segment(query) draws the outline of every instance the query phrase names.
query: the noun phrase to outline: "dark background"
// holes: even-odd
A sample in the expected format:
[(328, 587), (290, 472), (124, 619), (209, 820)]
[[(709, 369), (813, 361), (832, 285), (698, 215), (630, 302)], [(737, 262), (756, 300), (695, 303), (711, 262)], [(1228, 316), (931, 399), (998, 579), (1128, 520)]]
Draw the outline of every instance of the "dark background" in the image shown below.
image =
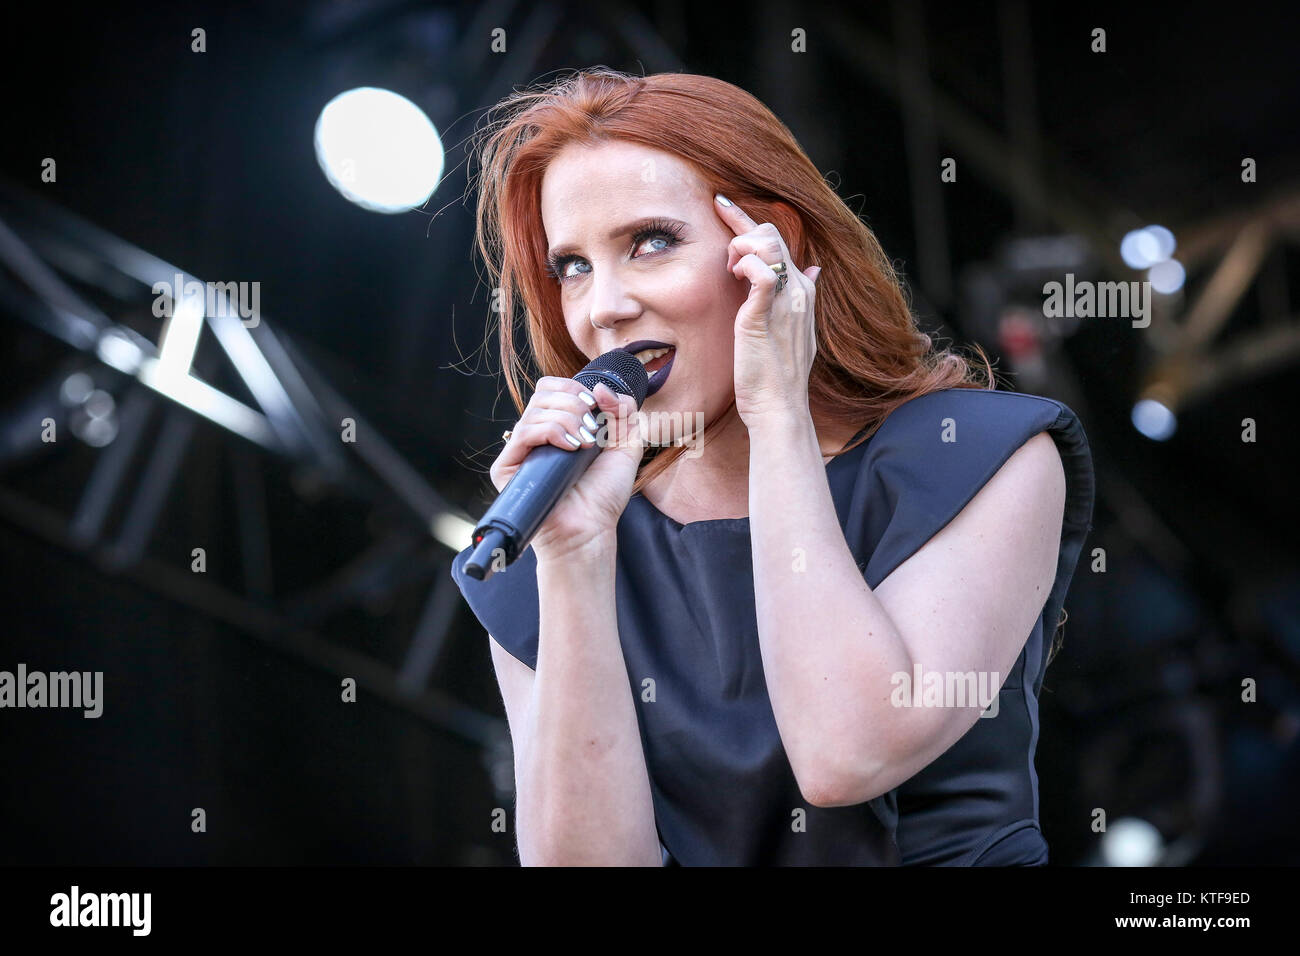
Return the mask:
[[(1068, 598), (1064, 648), (1047, 672), (1038, 758), (1042, 821), (1056, 864), (1098, 862), (1092, 808), (1150, 821), (1171, 849), (1165, 862), (1299, 862), (1300, 604), (1294, 483), (1295, 352), (1189, 401), (1167, 443), (1138, 435), (1128, 415), (1160, 353), (1149, 332), (1102, 319), (1041, 342), (1036, 373), (999, 338), (998, 316), (1017, 304), (1039, 305), (1041, 280), (1013, 272), (1010, 240), (1081, 236), (1096, 278), (1142, 279), (1117, 261), (1125, 231), (1160, 222), (1200, 254), (1170, 315), (1174, 332), (1246, 220), (1292, 208), (1300, 187), (1300, 94), (1293, 32), (1254, 6), (927, 4), (430, 4), (366, 1), (232, 5), (176, 3), (131, 9), (32, 6), (7, 14), (0, 55), (7, 81), (1, 222), (24, 237), (50, 205), (202, 278), (260, 280), (263, 311), (443, 505), (474, 517), (483, 511), (499, 432), (517, 417), (495, 373), (483, 269), (472, 253), (473, 204), (462, 145), (482, 112), (511, 90), (558, 71), (601, 63), (640, 74), (677, 70), (715, 75), (752, 91), (781, 117), (906, 274), (922, 325), (957, 344), (982, 343), (1011, 387), (1066, 400), (1084, 419), (1100, 481), (1093, 531)], [(105, 450), (76, 441), (6, 451), (0, 478), (0, 547), (6, 571), (0, 669), (105, 671), (105, 715), (90, 721), (71, 711), (3, 710), (0, 863), (512, 863), (513, 834), (492, 831), (493, 807), (513, 815), (502, 712), (483, 632), (447, 579), (451, 553), (380, 480), (340, 489), (183, 411), (102, 369), (95, 380), (147, 416), (120, 491), (92, 542), (70, 538), (68, 525)], [(423, 107), (445, 140), (446, 177), (425, 208), (391, 217), (345, 202), (317, 167), (311, 135), (320, 108), (339, 91), (368, 84), (396, 90)], [(1295, 330), (1296, 216), (1277, 212), (1275, 242), (1206, 354), (1218, 355), (1264, 330)], [(29, 322), (5, 299), (3, 403), (11, 424), (60, 377), (93, 363)], [(83, 276), (68, 281), (113, 319), (148, 330), (147, 290), (108, 290)], [(151, 516), (142, 493), (156, 448), (170, 449), (176, 467)], [(209, 333), (197, 363), (215, 382), (238, 389)], [(958, 182), (932, 188), (941, 156), (958, 159)], [(209, 571), (200, 585), (188, 571), (192, 547), (207, 547)], [(342, 677), (358, 679), (358, 703), (339, 703)], [(489, 52), (492, 28), (508, 30), (509, 53)], [(266, 527), (261, 545), (248, 549), (250, 512)], [(807, 29), (807, 54), (789, 52), (792, 28)], [(1241, 183), (1242, 157), (1257, 159), (1259, 182)], [(1108, 52), (1090, 53), (1090, 30), (1107, 29)], [(207, 53), (189, 51), (193, 27), (207, 29)], [(207, 833), (190, 832), (192, 808), (207, 810)], [(1089, 570), (1092, 547), (1107, 550), (1106, 573)], [(57, 183), (40, 181), (43, 158), (58, 160)], [(1258, 702), (1241, 702), (1242, 679), (1258, 681)], [(1244, 417), (1256, 419), (1258, 442), (1239, 440)], [(920, 101), (906, 98), (906, 75), (920, 77)], [(240, 497), (255, 473), (258, 501)]]

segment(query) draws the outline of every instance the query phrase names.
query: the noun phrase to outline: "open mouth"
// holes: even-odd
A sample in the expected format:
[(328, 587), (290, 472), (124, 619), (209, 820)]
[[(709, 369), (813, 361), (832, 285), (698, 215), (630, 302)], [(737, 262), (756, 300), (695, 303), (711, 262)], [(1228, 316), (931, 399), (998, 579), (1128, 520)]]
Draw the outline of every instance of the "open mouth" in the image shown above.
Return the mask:
[(675, 358), (676, 347), (662, 343), (641, 341), (624, 348), (641, 362), (649, 378), (646, 398), (656, 393), (666, 382)]

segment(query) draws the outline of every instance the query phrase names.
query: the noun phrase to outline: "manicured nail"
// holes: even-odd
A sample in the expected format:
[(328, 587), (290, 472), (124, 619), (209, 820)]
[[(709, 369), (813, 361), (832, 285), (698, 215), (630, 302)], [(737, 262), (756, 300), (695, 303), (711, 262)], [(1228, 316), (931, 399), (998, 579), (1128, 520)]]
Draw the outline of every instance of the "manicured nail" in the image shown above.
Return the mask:
[(595, 435), (588, 431), (585, 427), (580, 427), (579, 432), (585, 441), (590, 442), (595, 441)]
[(717, 202), (725, 207), (730, 207), (734, 204), (720, 193), (714, 195)]
[(593, 408), (597, 407), (598, 404), (596, 400), (592, 395), (585, 391), (580, 393), (580, 397), (589, 407)]
[(598, 423), (590, 413), (585, 413), (583, 416), (583, 422), (592, 432), (596, 431), (599, 427)]
[(565, 433), (565, 438), (574, 448), (578, 448), (582, 445), (581, 441), (571, 434)]

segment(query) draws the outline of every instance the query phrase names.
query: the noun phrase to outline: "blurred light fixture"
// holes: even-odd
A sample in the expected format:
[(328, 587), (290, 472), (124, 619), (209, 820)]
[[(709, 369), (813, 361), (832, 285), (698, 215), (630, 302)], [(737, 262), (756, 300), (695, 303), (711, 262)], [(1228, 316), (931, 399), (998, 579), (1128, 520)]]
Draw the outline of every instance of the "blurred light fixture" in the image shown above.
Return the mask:
[(1176, 416), (1172, 409), (1156, 399), (1146, 398), (1140, 400), (1134, 405), (1131, 416), (1134, 427), (1146, 437), (1156, 441), (1167, 441), (1174, 433), (1177, 426)]
[(1154, 291), (1166, 295), (1175, 293), (1182, 288), (1186, 275), (1184, 267), (1175, 259), (1169, 259), (1153, 264), (1148, 274), (1148, 279)]
[(1163, 226), (1151, 225), (1140, 229), (1131, 231), (1123, 237), (1120, 247), (1121, 256), (1127, 265), (1134, 269), (1147, 269), (1170, 258), (1176, 247), (1176, 242), (1172, 232)]
[(341, 93), (324, 106), (316, 123), (314, 140), (317, 160), (330, 183), (347, 199), (371, 211), (389, 214), (405, 212), (424, 203), (434, 191), (443, 173), (445, 153), (438, 131), (423, 111), (408, 99), (392, 91), (365, 86)]
[(1158, 863), (1164, 851), (1164, 841), (1158, 829), (1147, 821), (1134, 817), (1126, 817), (1113, 822), (1104, 833), (1101, 842), (1101, 856), (1106, 866), (1149, 867)]

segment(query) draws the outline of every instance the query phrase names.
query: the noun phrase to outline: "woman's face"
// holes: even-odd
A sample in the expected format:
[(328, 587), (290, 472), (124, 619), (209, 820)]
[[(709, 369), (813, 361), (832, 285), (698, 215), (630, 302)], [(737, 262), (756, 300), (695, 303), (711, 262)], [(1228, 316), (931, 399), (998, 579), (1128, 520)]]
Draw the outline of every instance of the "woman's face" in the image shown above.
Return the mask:
[(589, 360), (612, 349), (647, 339), (668, 344), (675, 350), (650, 365), (650, 371), (672, 359), (668, 376), (642, 406), (647, 412), (682, 413), (688, 435), (699, 411), (706, 423), (716, 421), (733, 399), (733, 329), (736, 315), (748, 294), (748, 282), (727, 270), (728, 246), (734, 234), (717, 214), (713, 196), (687, 163), (668, 153), (620, 140), (594, 146), (574, 144), (561, 151), (548, 167), (541, 186), (541, 207), (550, 260), (556, 272), (566, 326), (575, 345)]

